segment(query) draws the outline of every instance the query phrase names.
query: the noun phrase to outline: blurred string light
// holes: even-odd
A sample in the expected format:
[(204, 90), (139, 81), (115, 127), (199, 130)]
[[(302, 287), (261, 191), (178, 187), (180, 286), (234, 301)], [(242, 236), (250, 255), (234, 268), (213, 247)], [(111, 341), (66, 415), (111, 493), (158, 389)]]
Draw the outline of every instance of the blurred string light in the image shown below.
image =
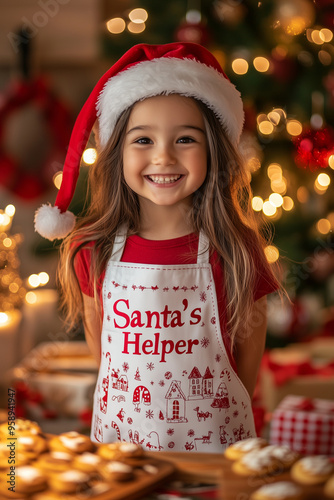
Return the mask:
[(0, 325), (3, 325), (8, 322), (9, 318), (8, 314), (7, 314), (4, 312), (0, 312)]
[[(106, 26), (108, 30), (111, 34), (116, 35), (123, 33), (126, 27), (130, 33), (134, 34), (138, 34), (143, 32), (146, 28), (146, 22), (148, 18), (148, 13), (145, 9), (139, 8), (135, 8), (130, 11), (127, 16), (125, 15), (122, 17), (114, 17), (106, 22)], [(123, 17), (128, 18), (126, 21)]]
[(283, 202), (282, 207), (285, 211), (291, 211), (294, 207), (294, 202), (292, 198), (288, 196), (284, 196), (283, 198)]
[(95, 163), (97, 158), (97, 150), (94, 148), (87, 148), (83, 153), (82, 158), (83, 162), (87, 165), (91, 165)]
[(328, 234), (331, 230), (332, 229), (330, 221), (326, 218), (321, 218), (316, 224), (316, 228), (319, 233), (324, 235)]
[(263, 73), (267, 72), (270, 68), (270, 63), (268, 59), (266, 57), (258, 56), (253, 59), (253, 64), (255, 69), (259, 72)]
[[(89, 166), (94, 164), (96, 162), (97, 158), (97, 152), (96, 148), (86, 148), (83, 153), (82, 156), (82, 160), (84, 164)], [(53, 177), (53, 183), (58, 190), (60, 189), (62, 181), (63, 173), (62, 171), (58, 171)]]
[(329, 159), (328, 160), (328, 164), (330, 168), (334, 170), (334, 155), (330, 155)]
[(37, 288), (37, 287), (46, 285), (49, 281), (49, 275), (45, 272), (41, 272), (38, 274), (33, 274), (29, 276), (27, 280), (28, 284), (31, 288)]
[(314, 183), (314, 189), (319, 195), (325, 194), (330, 184), (331, 180), (328, 174), (324, 173), (320, 173), (317, 177)]
[(302, 133), (303, 129), (302, 125), (299, 121), (294, 119), (289, 119), (291, 120), (287, 120), (286, 127), (288, 134), (294, 137), (298, 136)]
[(247, 73), (249, 68), (249, 65), (246, 59), (242, 58), (237, 58), (232, 61), (232, 69), (236, 75), (243, 75)]
[(280, 255), (277, 247), (273, 245), (267, 245), (264, 250), (266, 258), (269, 263), (273, 263), (277, 261), (278, 260)]
[(323, 45), (324, 43), (328, 43), (332, 41), (333, 37), (333, 33), (330, 29), (326, 28), (323, 28), (319, 29), (307, 29), (306, 32), (306, 36), (308, 41), (317, 45)]
[(11, 226), (12, 222), (12, 219), (15, 214), (15, 206), (11, 204), (10, 204), (6, 206), (4, 210), (0, 210), (0, 230), (1, 232), (5, 232), (9, 230)]
[(286, 115), (285, 111), (281, 108), (273, 108), (270, 112), (266, 113), (260, 113), (257, 117), (257, 124), (258, 132), (263, 136), (269, 136), (275, 132), (276, 128), (280, 126), (286, 119)]
[(126, 24), (123, 18), (117, 17), (110, 19), (106, 24), (108, 31), (113, 34), (118, 34), (122, 33), (125, 29), (126, 28)]
[(63, 171), (58, 171), (53, 177), (53, 182), (56, 188), (59, 190), (61, 186), (63, 173), (61, 172)]
[(146, 27), (145, 23), (135, 23), (131, 21), (130, 21), (127, 26), (128, 31), (133, 34), (138, 34), (143, 32), (146, 28)]
[(253, 210), (259, 212), (261, 211), (263, 207), (263, 202), (264, 204), (262, 197), (258, 196), (254, 196), (252, 199), (252, 202), (251, 202)]

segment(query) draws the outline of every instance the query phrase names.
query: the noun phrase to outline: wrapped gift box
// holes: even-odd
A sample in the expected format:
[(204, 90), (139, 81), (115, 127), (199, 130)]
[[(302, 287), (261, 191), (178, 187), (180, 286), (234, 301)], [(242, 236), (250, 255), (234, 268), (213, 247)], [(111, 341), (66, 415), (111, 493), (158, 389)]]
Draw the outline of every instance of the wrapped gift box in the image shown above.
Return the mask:
[(311, 399), (290, 395), (285, 398), (273, 413), (270, 428), (270, 444), (285, 445), (298, 452), (305, 455), (334, 455), (334, 401), (318, 399)]
[(312, 398), (316, 398), (334, 400), (334, 338), (320, 338), (308, 343), (291, 344), (285, 348), (277, 349), (273, 349), (265, 353), (262, 362), (259, 381), (262, 403), (267, 411), (272, 412), (287, 395), (297, 395)]

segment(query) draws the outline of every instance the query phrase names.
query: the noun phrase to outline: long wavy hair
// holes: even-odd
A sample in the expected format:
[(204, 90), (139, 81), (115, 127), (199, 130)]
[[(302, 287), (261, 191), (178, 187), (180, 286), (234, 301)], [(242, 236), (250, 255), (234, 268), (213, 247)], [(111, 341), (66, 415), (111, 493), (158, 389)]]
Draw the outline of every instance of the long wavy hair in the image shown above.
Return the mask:
[[(266, 274), (274, 280), (274, 273), (265, 256), (264, 247), (268, 242), (268, 237), (260, 227), (251, 207), (251, 192), (249, 178), (245, 169), (244, 162), (229, 139), (224, 129), (215, 115), (204, 103), (195, 100), (204, 118), (208, 147), (208, 158), (207, 175), (203, 185), (193, 194), (193, 204), (189, 214), (191, 225), (196, 233), (203, 231), (209, 239), (211, 251), (215, 250), (223, 263), (226, 303), (226, 328), (232, 345), (244, 335), (245, 329), (251, 320), (257, 267), (262, 268)], [(140, 214), (138, 197), (127, 185), (124, 179), (122, 157), (126, 129), (133, 105), (121, 115), (107, 144), (99, 153), (97, 161), (90, 169), (88, 183), (89, 206), (85, 215), (79, 219), (73, 232), (63, 241), (60, 251), (60, 263), (58, 277), (61, 287), (65, 318), (70, 328), (74, 327), (80, 319), (84, 319), (82, 297), (74, 266), (75, 258), (80, 249), (88, 245), (91, 252), (91, 265), (90, 274), (93, 284), (96, 307), (101, 307), (98, 289), (99, 279), (112, 253), (114, 239), (119, 227), (126, 224), (129, 234), (137, 234), (140, 229)]]

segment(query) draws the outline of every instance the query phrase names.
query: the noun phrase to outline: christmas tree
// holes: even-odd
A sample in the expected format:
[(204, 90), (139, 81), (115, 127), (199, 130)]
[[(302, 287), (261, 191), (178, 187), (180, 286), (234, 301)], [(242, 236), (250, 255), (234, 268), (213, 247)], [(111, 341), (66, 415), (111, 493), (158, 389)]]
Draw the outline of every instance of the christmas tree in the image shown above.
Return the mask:
[(4, 211), (0, 209), (0, 314), (4, 323), (7, 319), (7, 312), (11, 311), (20, 307), (24, 299), (26, 292), (19, 274), (19, 267), (20, 263), (17, 254), (18, 248), (23, 238), (19, 234), (11, 235), (10, 231), (12, 222), (12, 218), (15, 212), (14, 205), (8, 205)]
[(142, 0), (140, 6), (132, 1), (133, 9), (115, 13), (110, 10), (111, 3), (105, 2), (105, 30), (103, 38), (104, 53), (112, 62), (136, 43), (167, 43), (173, 41), (190, 41), (204, 45), (217, 57), (227, 75), (242, 94), (245, 106), (245, 127), (240, 147), (245, 157), (254, 195), (252, 205), (258, 217), (272, 225), (274, 237), (273, 242), (266, 250), (269, 262), (281, 261), (285, 286), (293, 302), (280, 306), (272, 296), (269, 329), (278, 343), (294, 340), (324, 326), (319, 309), (330, 307), (334, 299), (334, 259), (332, 230), (334, 226), (334, 198), (331, 193), (334, 164), (334, 90), (333, 47), (334, 3), (330, 0), (214, 0), (174, 0), (164, 3)]

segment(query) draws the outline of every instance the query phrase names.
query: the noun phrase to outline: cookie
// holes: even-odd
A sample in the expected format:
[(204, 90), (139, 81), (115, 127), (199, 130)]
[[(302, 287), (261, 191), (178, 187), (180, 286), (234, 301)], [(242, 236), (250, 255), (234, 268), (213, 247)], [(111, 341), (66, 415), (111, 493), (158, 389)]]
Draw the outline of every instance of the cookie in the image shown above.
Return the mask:
[(232, 469), (236, 474), (244, 476), (251, 476), (255, 477), (259, 476), (268, 475), (275, 473), (279, 470), (279, 462), (275, 457), (268, 453), (260, 453), (267, 448), (262, 449), (254, 450), (250, 452), (243, 455), (239, 460), (235, 460), (232, 465)]
[(47, 450), (47, 443), (45, 438), (40, 435), (30, 434), (32, 435), (19, 435), (16, 441), (16, 445), (18, 453), (27, 454), (30, 460), (32, 460), (42, 453)]
[(257, 437), (255, 438), (249, 438), (244, 440), (238, 441), (227, 448), (224, 453), (225, 457), (231, 460), (236, 460), (247, 453), (256, 450), (260, 449), (268, 445), (267, 441), (262, 438)]
[(119, 443), (107, 443), (103, 444), (98, 447), (98, 453), (103, 459), (108, 460), (123, 460), (136, 458), (140, 458), (144, 456), (143, 448), (139, 445), (134, 443), (123, 442)]
[(74, 457), (73, 464), (74, 468), (84, 472), (93, 473), (97, 473), (102, 463), (102, 458), (95, 454), (89, 452), (85, 452), (81, 454)]
[(89, 485), (90, 476), (84, 472), (72, 469), (56, 474), (50, 475), (49, 480), (49, 485), (52, 490), (59, 493), (77, 493), (84, 490), (88, 489)]
[(42, 434), (42, 431), (40, 427), (37, 423), (27, 419), (16, 419), (13, 423), (13, 429), (8, 429), (8, 422), (5, 422), (0, 425), (0, 435), (5, 436), (11, 438), (16, 437), (19, 435), (33, 435)]
[(134, 478), (133, 468), (129, 465), (122, 462), (112, 461), (114, 462), (109, 462), (103, 465), (100, 470), (101, 475), (105, 480), (110, 481), (122, 482), (129, 481)]
[(290, 468), (300, 457), (300, 455), (286, 446), (274, 445), (270, 445), (265, 447), (260, 450), (261, 455), (269, 455), (276, 459), (282, 471)]
[(66, 433), (61, 434), (50, 439), (49, 444), (49, 448), (53, 451), (61, 451), (68, 452), (74, 454), (81, 453), (93, 450), (94, 446), (89, 437), (79, 433), (75, 431), (71, 431)]
[[(43, 472), (32, 466), (27, 465), (25, 466), (15, 467), (15, 472), (13, 469), (11, 477), (9, 470), (6, 474), (9, 483), (0, 483), (0, 490), (3, 495), (12, 498), (20, 498), (26, 495), (30, 495), (43, 490), (47, 488), (47, 479)], [(14, 491), (7, 490), (9, 487), (13, 487)]]
[(31, 458), (26, 454), (18, 451), (15, 443), (12, 450), (8, 444), (10, 442), (6, 441), (0, 443), (0, 470), (7, 469), (11, 465), (19, 466), (28, 464)]
[(45, 472), (45, 473), (60, 472), (68, 470), (71, 467), (73, 459), (73, 455), (65, 452), (51, 452), (49, 453), (45, 453), (38, 457), (34, 464), (37, 468)]
[(250, 500), (302, 500), (302, 491), (300, 487), (291, 482), (287, 481), (283, 481), (270, 484), (267, 484), (261, 487), (252, 493)]
[(327, 456), (321, 455), (316, 456), (310, 456), (303, 458), (299, 460), (292, 466), (291, 473), (291, 477), (296, 481), (301, 484), (308, 485), (314, 485), (321, 484), (325, 483), (334, 472), (334, 465)]
[(332, 475), (328, 480), (325, 485), (324, 488), (324, 492), (327, 498), (332, 499), (334, 499), (334, 475)]

